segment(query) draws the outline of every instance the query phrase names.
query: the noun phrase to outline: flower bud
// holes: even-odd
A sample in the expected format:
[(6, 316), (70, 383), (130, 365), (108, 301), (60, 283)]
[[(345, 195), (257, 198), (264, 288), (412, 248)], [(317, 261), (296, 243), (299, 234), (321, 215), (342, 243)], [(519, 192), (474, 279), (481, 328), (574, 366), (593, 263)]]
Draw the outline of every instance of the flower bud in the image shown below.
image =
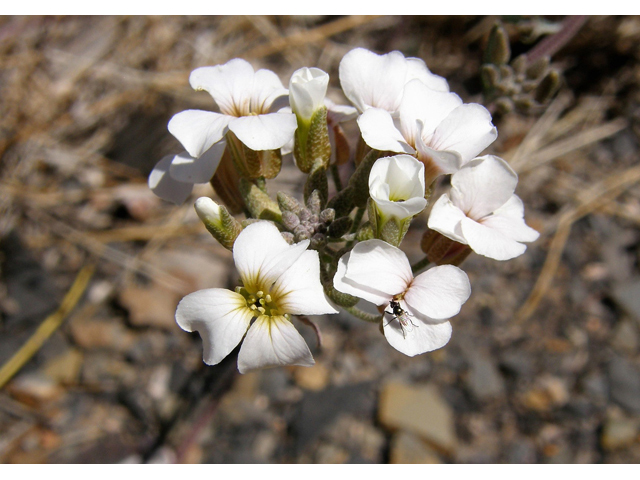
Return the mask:
[(207, 197), (201, 197), (196, 201), (194, 206), (197, 214), (207, 229), (219, 243), (231, 251), (236, 238), (242, 230), (242, 226), (234, 217), (230, 215), (225, 207), (217, 204), (211, 199)]
[(300, 120), (310, 122), (312, 116), (319, 108), (324, 107), (324, 102), (329, 80), (329, 75), (320, 69), (304, 67), (293, 73), (289, 85), (289, 99), (292, 110), (296, 115), (300, 124)]
[(298, 168), (305, 173), (309, 173), (318, 161), (327, 168), (331, 155), (331, 148), (327, 123), (327, 108), (324, 103), (329, 78), (328, 74), (317, 68), (305, 68), (295, 71), (290, 81), (289, 90), (290, 105), (296, 116), (298, 125), (295, 134), (294, 155)]
[[(394, 245), (399, 245), (411, 219), (426, 207), (424, 175), (424, 165), (416, 159), (408, 155), (397, 155), (390, 157), (385, 157), (377, 160), (371, 169), (369, 177), (369, 191), (372, 202), (370, 220), (376, 231), (376, 238), (381, 238)], [(393, 219), (392, 225), (386, 225)]]

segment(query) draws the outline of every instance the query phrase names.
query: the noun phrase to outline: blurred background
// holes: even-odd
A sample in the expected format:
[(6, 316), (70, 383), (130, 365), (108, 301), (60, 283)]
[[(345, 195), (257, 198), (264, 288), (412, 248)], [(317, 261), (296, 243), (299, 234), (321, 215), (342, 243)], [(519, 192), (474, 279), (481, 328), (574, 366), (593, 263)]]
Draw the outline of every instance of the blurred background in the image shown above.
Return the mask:
[[(567, 24), (564, 17), (238, 17), (2, 17), (0, 23), (0, 461), (4, 463), (113, 462), (320, 463), (633, 463), (640, 461), (640, 201), (638, 152), (640, 128), (640, 17), (590, 17)], [(441, 350), (410, 359), (391, 348), (376, 327), (344, 314), (315, 318), (324, 338), (321, 350), (310, 327), (296, 324), (312, 349), (317, 366), (272, 369), (240, 376), (234, 354), (214, 368), (203, 364), (200, 336), (179, 330), (173, 316), (181, 297), (200, 288), (236, 286), (231, 255), (211, 238), (192, 211), (195, 197), (214, 194), (209, 185), (199, 185), (185, 205), (175, 207), (150, 193), (145, 180), (156, 161), (181, 147), (165, 128), (172, 115), (187, 108), (214, 109), (211, 97), (188, 86), (190, 70), (242, 57), (258, 68), (274, 69), (286, 86), (293, 70), (316, 65), (331, 75), (330, 98), (344, 104), (337, 75), (341, 57), (355, 47), (420, 57), (466, 101), (484, 103), (493, 113), (500, 138), (487, 150), (508, 160), (521, 178), (516, 192), (525, 202), (527, 223), (542, 234), (521, 257), (503, 263), (473, 255), (462, 265), (471, 280), (472, 296), (454, 320), (452, 341)], [(483, 98), (481, 73), (491, 29), (499, 20), (508, 36), (511, 58), (546, 47), (560, 84), (541, 105), (522, 98)], [(285, 190), (301, 197), (302, 177), (289, 160), (269, 191)], [(402, 246), (412, 260), (420, 259), (419, 241), (426, 224), (426, 213), (417, 218)], [(348, 128), (355, 148), (357, 127)]]

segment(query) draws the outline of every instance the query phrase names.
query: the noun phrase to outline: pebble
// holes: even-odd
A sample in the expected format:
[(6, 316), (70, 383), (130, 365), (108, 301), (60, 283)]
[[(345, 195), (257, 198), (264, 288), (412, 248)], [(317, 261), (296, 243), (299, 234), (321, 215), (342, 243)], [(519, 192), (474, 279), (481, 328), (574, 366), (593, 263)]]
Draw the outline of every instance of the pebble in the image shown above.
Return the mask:
[(470, 357), (470, 368), (469, 373), (466, 379), (466, 383), (469, 389), (476, 398), (481, 401), (487, 401), (503, 395), (505, 391), (504, 381), (491, 358), (487, 355), (475, 354)]
[(570, 399), (570, 395), (565, 381), (561, 378), (549, 375), (542, 375), (536, 379), (535, 385), (530, 389), (524, 393), (521, 399), (524, 406), (529, 409), (537, 411), (546, 411), (566, 405)]
[(632, 354), (637, 352), (639, 344), (638, 329), (636, 325), (630, 320), (623, 319), (615, 328), (611, 341), (611, 345), (619, 352), (623, 354), (626, 353)]
[(602, 431), (601, 440), (601, 444), (604, 449), (610, 451), (623, 448), (628, 446), (635, 442), (638, 438), (639, 428), (639, 423), (638, 419), (620, 418), (610, 418), (605, 421)]
[(389, 456), (389, 463), (394, 464), (440, 464), (442, 462), (436, 451), (430, 447), (418, 436), (405, 431), (399, 431), (392, 437)]
[(610, 383), (610, 391), (611, 397), (614, 401), (627, 410), (634, 413), (640, 413), (640, 372), (631, 363), (619, 356), (613, 356), (608, 365), (608, 375)]
[(384, 385), (380, 393), (378, 418), (382, 425), (391, 430), (404, 430), (418, 435), (429, 442), (434, 446), (447, 452), (453, 451), (457, 442), (455, 430), (453, 411), (441, 396), (436, 387), (432, 385), (414, 386), (395, 381), (391, 381)]
[(640, 324), (640, 278), (636, 277), (631, 280), (617, 283), (613, 289), (613, 296), (617, 303)]
[(327, 385), (329, 381), (329, 370), (322, 364), (317, 363), (312, 367), (295, 367), (294, 372), (294, 378), (298, 386), (307, 390), (318, 391), (324, 389)]
[(123, 288), (119, 294), (119, 303), (129, 311), (129, 320), (135, 327), (143, 327), (147, 326), (160, 328), (168, 330), (178, 330), (175, 320), (175, 310), (180, 298), (176, 293), (157, 284), (153, 284), (150, 286), (145, 287), (134, 285), (129, 285)]

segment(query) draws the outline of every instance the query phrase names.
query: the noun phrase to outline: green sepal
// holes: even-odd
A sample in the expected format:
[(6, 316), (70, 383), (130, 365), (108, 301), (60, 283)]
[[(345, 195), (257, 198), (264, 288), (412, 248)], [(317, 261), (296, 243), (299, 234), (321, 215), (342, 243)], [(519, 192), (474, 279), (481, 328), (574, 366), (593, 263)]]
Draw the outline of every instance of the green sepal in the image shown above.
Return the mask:
[(321, 206), (322, 209), (326, 204), (328, 196), (328, 183), (326, 166), (322, 162), (321, 160), (317, 160), (314, 164), (310, 174), (304, 186), (304, 199), (306, 203), (313, 191), (317, 190), (320, 196)]
[(364, 208), (369, 198), (369, 185), (368, 183), (371, 169), (376, 160), (382, 156), (383, 152), (376, 150), (371, 150), (360, 163), (351, 177), (349, 181), (349, 187), (353, 187), (353, 204), (357, 207)]
[(295, 198), (281, 191), (277, 193), (277, 200), (279, 207), (281, 211), (289, 211), (297, 215), (299, 214), (303, 207)]
[(209, 232), (221, 245), (229, 250), (232, 250), (235, 240), (244, 227), (232, 216), (224, 206), (219, 206), (219, 218), (215, 221), (208, 217), (199, 216), (204, 225)]
[(294, 146), (294, 156), (298, 167), (302, 172), (307, 173), (311, 172), (316, 162), (320, 162), (326, 168), (328, 167), (331, 155), (331, 148), (329, 137), (327, 122), (327, 108), (324, 106), (315, 111), (311, 119), (302, 119), (297, 116), (298, 126), (296, 130)]
[(277, 203), (270, 198), (265, 192), (252, 182), (241, 178), (240, 185), (240, 191), (249, 212), (253, 218), (273, 221), (277, 223), (281, 223), (282, 219), (281, 211)]

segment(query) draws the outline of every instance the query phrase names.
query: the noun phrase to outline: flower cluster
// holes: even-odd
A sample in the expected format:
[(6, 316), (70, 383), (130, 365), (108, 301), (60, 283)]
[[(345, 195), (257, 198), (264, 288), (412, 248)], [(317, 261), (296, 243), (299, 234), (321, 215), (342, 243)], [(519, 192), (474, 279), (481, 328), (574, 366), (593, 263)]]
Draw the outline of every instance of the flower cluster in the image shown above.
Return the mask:
[[(457, 315), (472, 292), (468, 277), (458, 266), (472, 251), (499, 261), (519, 256), (539, 234), (525, 224), (523, 202), (514, 194), (518, 177), (505, 161), (493, 155), (479, 156), (498, 136), (489, 111), (480, 104), (464, 103), (443, 78), (431, 73), (424, 62), (395, 51), (382, 56), (358, 47), (345, 55), (339, 66), (340, 87), (353, 106), (337, 105), (326, 98), (330, 75), (317, 68), (303, 68), (293, 73), (287, 90), (273, 71), (255, 69), (244, 60), (234, 59), (221, 66), (197, 68), (190, 76), (192, 88), (209, 92), (221, 113), (190, 109), (174, 115), (168, 127), (186, 151), (161, 159), (149, 176), (149, 186), (158, 196), (178, 204), (189, 198), (194, 183), (211, 183), (225, 206), (205, 197), (195, 201), (195, 209), (211, 235), (232, 252), (242, 285), (231, 291), (215, 287), (190, 294), (179, 303), (175, 317), (182, 330), (199, 332), (203, 340), (205, 364), (217, 364), (239, 345), (238, 364), (239, 372), (280, 365), (314, 365), (311, 351), (292, 323), (295, 318), (315, 327), (307, 315), (335, 314), (342, 310), (378, 325), (391, 347), (411, 357), (443, 347), (452, 335), (451, 317)], [(400, 246), (414, 218), (425, 210), (441, 176), (450, 175), (450, 190), (433, 203), (421, 244), (425, 258), (412, 266)], [(292, 153), (296, 166), (307, 175), (302, 201), (283, 191), (271, 197), (267, 180), (277, 176), (285, 153)], [(356, 119), (361, 134), (355, 149), (342, 128), (342, 124)], [(351, 161), (356, 169), (345, 184), (340, 167)], [(245, 220), (237, 220), (232, 213), (245, 212)], [(361, 302), (373, 304), (376, 308), (361, 309)]]

